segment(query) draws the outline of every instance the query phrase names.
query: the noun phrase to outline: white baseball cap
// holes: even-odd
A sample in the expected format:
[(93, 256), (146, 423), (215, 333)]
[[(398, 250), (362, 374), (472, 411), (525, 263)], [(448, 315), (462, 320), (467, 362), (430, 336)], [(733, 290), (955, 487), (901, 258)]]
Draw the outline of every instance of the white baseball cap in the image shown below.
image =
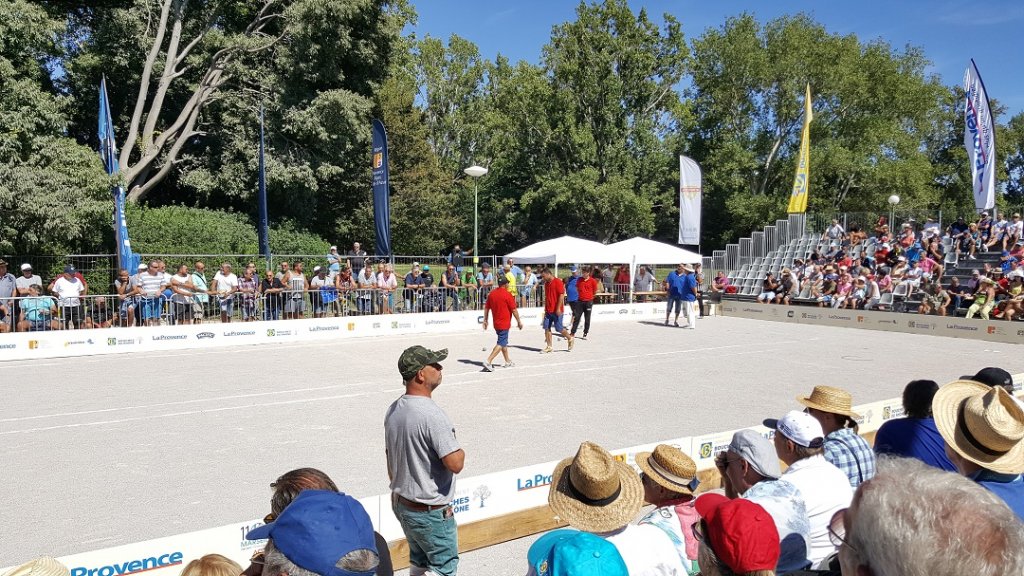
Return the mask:
[(792, 410), (780, 419), (769, 419), (762, 422), (765, 426), (774, 429), (788, 439), (801, 446), (813, 448), (820, 448), (824, 442), (824, 434), (820, 422), (809, 414), (801, 411)]
[(20, 269), (23, 271), (28, 270), (32, 270), (32, 266), (30, 264), (26, 263), (25, 263), (21, 265)]

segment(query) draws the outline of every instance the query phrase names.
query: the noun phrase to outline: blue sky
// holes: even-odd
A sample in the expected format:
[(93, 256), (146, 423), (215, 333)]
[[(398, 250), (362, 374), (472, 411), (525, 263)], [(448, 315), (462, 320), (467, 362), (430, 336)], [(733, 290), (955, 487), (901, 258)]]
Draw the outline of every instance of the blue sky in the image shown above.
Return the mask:
[[(629, 1), (635, 11), (645, 6), (652, 18), (660, 18), (665, 11), (672, 14), (681, 22), (687, 38), (698, 36), (707, 28), (721, 26), (727, 17), (745, 12), (753, 13), (761, 22), (786, 14), (806, 12), (832, 32), (857, 35), (861, 40), (880, 38), (899, 49), (908, 44), (922, 47), (932, 64), (929, 72), (938, 74), (946, 85), (960, 84), (970, 58), (976, 60), (990, 97), (1007, 106), (1009, 112), (998, 120), (1004, 124), (1011, 116), (1024, 110), (1024, 0), (964, 1), (940, 0), (836, 1), (787, 0), (698, 2), (690, 0)], [(577, 2), (568, 0), (412, 0), (419, 15), (419, 21), (414, 30), (418, 38), (427, 34), (445, 39), (453, 33), (475, 42), (484, 57), (492, 59), (499, 53), (513, 59), (539, 63), (542, 48), (549, 38), (552, 26), (573, 19)]]

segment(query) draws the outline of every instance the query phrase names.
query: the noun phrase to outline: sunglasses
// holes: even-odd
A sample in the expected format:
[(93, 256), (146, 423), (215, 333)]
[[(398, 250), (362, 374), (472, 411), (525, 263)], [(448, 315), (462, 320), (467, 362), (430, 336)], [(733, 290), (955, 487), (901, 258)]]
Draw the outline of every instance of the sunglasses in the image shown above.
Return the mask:
[(832, 517), (829, 523), (828, 532), (831, 543), (838, 548), (844, 545), (848, 547), (855, 552), (857, 551), (849, 542), (846, 538), (845, 517), (848, 507), (837, 511)]

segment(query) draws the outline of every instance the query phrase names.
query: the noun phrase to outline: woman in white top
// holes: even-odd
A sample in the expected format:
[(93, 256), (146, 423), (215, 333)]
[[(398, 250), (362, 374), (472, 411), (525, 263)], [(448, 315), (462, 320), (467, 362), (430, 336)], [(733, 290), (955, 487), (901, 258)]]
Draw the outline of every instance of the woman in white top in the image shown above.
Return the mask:
[(176, 322), (184, 324), (191, 324), (193, 316), (193, 294), (197, 291), (188, 272), (188, 265), (182, 264), (175, 275), (171, 276), (170, 283), (170, 287), (172, 291), (172, 299), (173, 314)]
[(394, 293), (398, 285), (397, 279), (394, 273), (393, 265), (389, 263), (385, 265), (384, 270), (377, 275), (376, 281), (376, 286), (380, 291), (381, 313), (386, 314), (390, 314), (394, 306)]

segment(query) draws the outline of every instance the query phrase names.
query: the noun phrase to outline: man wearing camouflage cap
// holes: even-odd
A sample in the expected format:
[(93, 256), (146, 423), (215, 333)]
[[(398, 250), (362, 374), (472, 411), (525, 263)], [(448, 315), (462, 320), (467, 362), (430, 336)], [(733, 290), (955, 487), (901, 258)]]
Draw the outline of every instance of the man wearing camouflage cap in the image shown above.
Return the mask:
[(448, 350), (433, 351), (417, 345), (406, 349), (398, 360), (399, 371), (405, 383), (406, 392), (389, 407), (385, 418), (386, 452), (392, 499), (392, 508), (404, 531), (409, 547), (410, 575), (415, 576), (429, 572), (446, 576), (455, 575), (459, 559), (456, 524), (451, 503), (455, 493), (455, 474), (462, 472), (465, 455), (456, 438), (453, 425), (447, 415), (432, 399), (431, 394), (442, 382), (442, 361), (448, 356)]

